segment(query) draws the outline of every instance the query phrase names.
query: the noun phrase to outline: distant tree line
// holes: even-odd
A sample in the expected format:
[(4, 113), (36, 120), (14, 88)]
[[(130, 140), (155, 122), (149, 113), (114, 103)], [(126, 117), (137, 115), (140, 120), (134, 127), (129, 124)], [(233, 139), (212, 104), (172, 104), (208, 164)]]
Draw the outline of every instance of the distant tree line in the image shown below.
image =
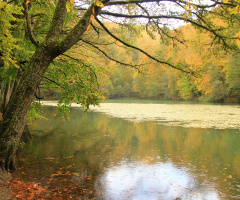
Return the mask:
[[(102, 77), (105, 81), (101, 88), (105, 96), (109, 98), (129, 98), (152, 99), (179, 100), (210, 101), (208, 102), (240, 102), (240, 58), (239, 53), (227, 52), (222, 49), (214, 49), (205, 45), (211, 39), (209, 35), (194, 29), (192, 25), (186, 25), (179, 28), (184, 35), (186, 40), (189, 42), (187, 47), (182, 44), (174, 44), (170, 41), (158, 43), (157, 40), (153, 40), (145, 35), (144, 37), (137, 39), (138, 43), (147, 42), (150, 48), (155, 48), (155, 56), (159, 57), (163, 57), (170, 60), (175, 63), (183, 63), (195, 72), (194, 75), (170, 68), (167, 68), (160, 64), (151, 62), (144, 67), (140, 67), (138, 71), (134, 69), (115, 65), (113, 66), (109, 65), (109, 68)], [(240, 28), (234, 30), (230, 29), (227, 31), (236, 35), (240, 35)], [(142, 58), (134, 56), (134, 51), (129, 56), (136, 61)], [(221, 20), (218, 24), (224, 23)], [(170, 32), (172, 30), (166, 29)]]

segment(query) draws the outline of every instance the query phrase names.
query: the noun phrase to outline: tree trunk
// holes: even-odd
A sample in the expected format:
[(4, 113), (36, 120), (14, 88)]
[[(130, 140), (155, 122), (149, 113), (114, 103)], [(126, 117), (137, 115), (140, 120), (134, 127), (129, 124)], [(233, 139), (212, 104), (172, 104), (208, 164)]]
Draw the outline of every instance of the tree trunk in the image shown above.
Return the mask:
[[(4, 84), (2, 83), (1, 76), (0, 77), (0, 114), (2, 111), (1, 110), (1, 106), (3, 102), (3, 98), (4, 94), (3, 96), (4, 88)], [(2, 57), (2, 54), (0, 50), (0, 68), (4, 67), (4, 62), (1, 57)]]
[[(14, 88), (6, 110), (3, 114), (0, 126), (0, 169), (9, 171), (15, 169), (14, 163), (14, 159), (18, 144), (22, 134), (29, 109), (34, 97), (34, 94), (39, 86), (45, 72), (52, 61), (55, 58), (69, 49), (81, 39), (85, 31), (87, 31), (87, 26), (90, 22), (91, 15), (92, 17), (94, 2), (86, 11), (77, 24), (63, 40), (59, 40), (64, 23), (67, 11), (66, 6), (66, 0), (59, 0), (55, 12), (48, 34), (47, 34), (44, 42), (40, 45), (34, 40), (37, 48), (22, 76), (20, 81), (16, 88)], [(99, 8), (95, 5), (95, 15), (99, 9)]]
[(35, 53), (30, 61), (27, 69), (24, 73), (16, 89), (12, 95), (9, 102), (7, 108), (3, 114), (1, 123), (0, 132), (0, 166), (3, 171), (7, 170), (8, 171), (15, 169), (14, 161), (15, 155), (18, 145), (20, 139), (22, 134), (29, 109), (34, 97), (34, 93), (39, 85), (44, 74), (49, 65), (52, 61), (57, 55), (55, 50), (53, 48), (57, 45), (52, 44), (52, 45), (38, 47)]
[(1, 106), (3, 102), (3, 98), (4, 94), (3, 96), (4, 90), (4, 86), (5, 85), (1, 84), (1, 78), (0, 81), (0, 114), (2, 112), (1, 107), (3, 106)]
[(2, 106), (1, 112), (2, 111), (4, 113), (6, 109), (10, 99), (12, 92), (13, 86), (11, 78), (11, 76), (9, 80), (7, 84), (6, 82), (5, 88), (3, 101)]

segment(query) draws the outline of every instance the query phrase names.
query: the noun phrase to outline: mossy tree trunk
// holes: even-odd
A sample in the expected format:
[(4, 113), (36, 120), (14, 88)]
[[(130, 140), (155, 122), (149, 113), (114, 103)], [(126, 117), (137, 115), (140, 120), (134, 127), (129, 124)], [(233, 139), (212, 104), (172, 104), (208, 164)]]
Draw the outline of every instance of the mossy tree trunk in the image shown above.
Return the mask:
[(28, 67), (25, 71), (15, 91), (12, 95), (8, 105), (5, 112), (3, 113), (0, 131), (0, 163), (2, 170), (10, 170), (14, 169), (14, 158), (18, 145), (22, 133), (24, 128), (28, 112), (29, 109), (34, 97), (34, 94), (41, 81), (42, 78), (47, 68), (54, 58), (56, 56), (45, 47), (39, 47), (32, 58)]

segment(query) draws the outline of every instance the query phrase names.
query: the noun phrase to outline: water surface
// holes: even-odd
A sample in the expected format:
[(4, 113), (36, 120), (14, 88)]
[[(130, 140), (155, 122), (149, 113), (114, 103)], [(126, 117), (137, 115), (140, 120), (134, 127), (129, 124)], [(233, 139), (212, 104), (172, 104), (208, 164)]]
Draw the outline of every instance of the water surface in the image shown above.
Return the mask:
[[(161, 124), (173, 126), (193, 127), (206, 128), (212, 128), (223, 129), (227, 128), (234, 129), (240, 129), (240, 105), (236, 104), (229, 105), (223, 104), (214, 104), (204, 103), (168, 101), (152, 100), (109, 100), (99, 106), (91, 106), (90, 110), (98, 112), (104, 113), (110, 116), (124, 119), (129, 120), (136, 122), (147, 121), (156, 121)], [(55, 102), (43, 102), (44, 105), (50, 105), (55, 106), (58, 104)], [(72, 107), (79, 107), (79, 104), (72, 103)]]
[[(104, 199), (123, 200), (134, 199), (138, 200), (145, 199), (161, 199), (165, 200), (182, 199), (240, 199), (240, 138), (239, 129), (225, 128), (221, 129), (217, 128), (184, 127), (187, 121), (171, 126), (166, 119), (164, 124), (155, 118), (144, 117), (143, 120), (134, 120), (130, 114), (130, 107), (138, 107), (139, 112), (146, 109), (141, 104), (132, 104), (127, 110), (125, 103), (117, 111), (115, 116), (109, 112), (96, 110), (85, 113), (75, 108), (71, 109), (70, 121), (61, 122), (61, 119), (55, 120), (56, 107), (43, 107), (48, 120), (38, 120), (36, 124), (31, 126), (31, 132), (36, 135), (31, 142), (24, 147), (23, 158), (24, 162), (19, 162), (20, 170), (15, 174), (20, 180), (40, 182), (50, 190), (58, 188), (57, 192), (64, 193), (63, 187), (75, 188), (74, 193), (65, 195), (68, 199)], [(128, 111), (128, 118), (118, 115), (121, 110)], [(214, 105), (221, 106), (221, 113), (229, 113), (229, 107), (225, 110), (223, 105)], [(104, 104), (104, 109), (112, 110)], [(50, 174), (63, 174), (58, 176), (54, 176)], [(235, 112), (239, 107), (234, 105)], [(160, 107), (164, 104), (156, 104)], [(181, 109), (186, 110), (186, 106)], [(149, 106), (147, 110), (151, 111)]]

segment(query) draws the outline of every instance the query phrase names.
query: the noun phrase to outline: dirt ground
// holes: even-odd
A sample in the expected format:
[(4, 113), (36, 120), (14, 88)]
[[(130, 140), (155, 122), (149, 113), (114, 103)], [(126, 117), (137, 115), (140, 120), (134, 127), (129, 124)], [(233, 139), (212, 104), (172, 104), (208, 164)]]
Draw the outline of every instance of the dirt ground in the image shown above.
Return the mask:
[(7, 173), (4, 173), (0, 172), (0, 200), (9, 200), (13, 199), (11, 197), (11, 190), (10, 190), (8, 181), (11, 179), (11, 174)]

